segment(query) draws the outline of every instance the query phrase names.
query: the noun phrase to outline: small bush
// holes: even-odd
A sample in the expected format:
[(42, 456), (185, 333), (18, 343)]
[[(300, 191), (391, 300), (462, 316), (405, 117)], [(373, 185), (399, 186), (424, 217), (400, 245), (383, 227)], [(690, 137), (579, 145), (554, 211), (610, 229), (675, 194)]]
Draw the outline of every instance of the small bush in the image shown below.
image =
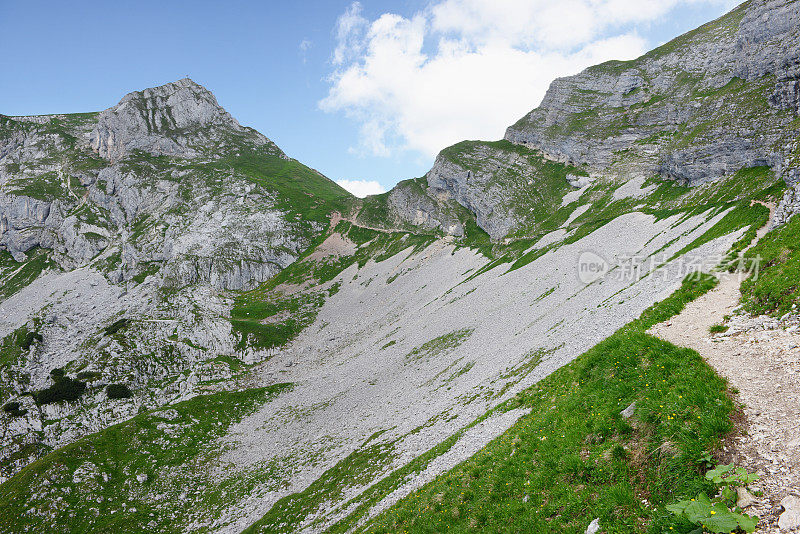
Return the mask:
[(20, 344), (21, 348), (26, 351), (30, 349), (34, 342), (39, 342), (43, 341), (43, 337), (40, 333), (36, 332), (28, 332), (25, 336)]
[(76, 378), (80, 380), (91, 381), (98, 380), (101, 376), (101, 372), (95, 371), (84, 371), (77, 373)]
[(28, 411), (25, 409), (20, 409), (20, 402), (8, 402), (2, 408), (4, 412), (10, 414), (11, 416), (18, 417), (25, 415)]
[(722, 333), (726, 332), (729, 328), (728, 326), (720, 324), (715, 324), (715, 325), (710, 326), (709, 331), (711, 334)]
[(107, 395), (109, 399), (123, 399), (132, 397), (132, 393), (130, 389), (126, 385), (122, 384), (109, 384), (106, 389)]
[(105, 328), (104, 331), (106, 335), (112, 335), (131, 324), (131, 319), (123, 318), (116, 321), (110, 325)]
[(50, 375), (52, 379), (56, 381), (64, 378), (65, 374), (64, 370), (60, 368), (55, 368), (50, 371)]
[(86, 388), (86, 383), (79, 380), (75, 380), (65, 376), (59, 377), (53, 376), (54, 384), (48, 388), (34, 393), (34, 398), (37, 403), (41, 405), (64, 401), (73, 401), (78, 399), (84, 392)]

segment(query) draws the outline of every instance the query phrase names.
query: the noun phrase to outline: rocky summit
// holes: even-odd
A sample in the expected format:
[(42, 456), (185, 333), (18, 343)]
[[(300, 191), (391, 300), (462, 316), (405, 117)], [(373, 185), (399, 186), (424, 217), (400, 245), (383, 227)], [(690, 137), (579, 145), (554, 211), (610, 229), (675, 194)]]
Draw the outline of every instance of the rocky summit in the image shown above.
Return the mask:
[[(689, 532), (698, 527), (686, 502), (707, 503), (709, 514), (697, 520), (721, 532), (779, 529), (778, 502), (791, 502), (794, 481), (789, 439), (774, 457), (759, 442), (731, 437), (742, 417), (751, 418), (758, 435), (777, 435), (760, 416), (792, 418), (791, 402), (773, 402), (764, 388), (770, 380), (745, 380), (739, 371), (758, 364), (759, 376), (782, 362), (778, 381), (791, 398), (800, 295), (796, 287), (800, 198), (800, 5), (797, 0), (749, 0), (727, 14), (633, 60), (607, 62), (553, 82), (540, 105), (508, 128), (502, 141), (463, 141), (441, 151), (427, 175), (402, 181), (387, 193), (357, 199), (318, 172), (289, 157), (264, 135), (237, 122), (207, 89), (188, 79), (130, 93), (104, 112), (0, 118), (0, 532), (433, 532), (451, 529), (466, 532)], [(762, 474), (762, 487), (742, 474), (731, 494), (714, 486), (712, 466), (728, 462)], [(724, 276), (759, 271), (740, 284)], [(764, 409), (736, 411), (733, 399), (739, 402)]]

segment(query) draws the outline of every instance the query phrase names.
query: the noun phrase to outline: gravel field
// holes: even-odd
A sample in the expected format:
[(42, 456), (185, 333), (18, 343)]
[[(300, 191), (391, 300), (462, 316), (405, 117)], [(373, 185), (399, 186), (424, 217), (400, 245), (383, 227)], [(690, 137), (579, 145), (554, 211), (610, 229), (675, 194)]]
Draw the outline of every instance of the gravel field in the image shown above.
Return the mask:
[[(578, 259), (585, 250), (600, 253), (612, 267), (629, 256), (667, 258), (700, 235), (723, 216), (657, 219), (645, 214), (633, 213), (621, 216), (575, 243), (555, 248), (527, 266), (508, 273), (506, 265), (467, 279), (488, 261), (475, 252), (438, 241), (416, 254), (401, 253), (380, 263), (348, 268), (333, 282), (341, 282), (341, 289), (325, 303), (315, 322), (290, 345), (260, 368), (261, 383), (294, 382), (296, 387), (231, 428), (224, 460), (244, 471), (278, 458), (285, 467), (285, 485), (276, 491), (274, 483), (266, 484), (220, 520), (225, 532), (237, 531), (261, 517), (282, 496), (301, 491), (335, 464), (367, 443), (392, 442), (393, 462), (377, 470), (374, 481), (422, 454), (490, 409), (559, 368), (637, 316), (648, 306), (672, 293), (684, 276), (682, 261), (672, 261), (660, 272), (637, 281), (621, 276), (623, 269), (611, 270), (607, 276), (586, 286), (577, 276)], [(698, 258), (713, 258), (728, 249), (740, 232), (709, 242), (690, 254)], [(452, 452), (437, 460), (421, 475), (425, 481), (461, 462), (466, 456)], [(346, 488), (343, 499), (328, 505), (323, 526), (347, 514), (337, 507), (367, 487)], [(422, 350), (438, 337), (460, 331), (460, 340), (435, 350)], [(514, 423), (505, 417), (503, 424), (491, 425), (480, 439), (484, 444)]]

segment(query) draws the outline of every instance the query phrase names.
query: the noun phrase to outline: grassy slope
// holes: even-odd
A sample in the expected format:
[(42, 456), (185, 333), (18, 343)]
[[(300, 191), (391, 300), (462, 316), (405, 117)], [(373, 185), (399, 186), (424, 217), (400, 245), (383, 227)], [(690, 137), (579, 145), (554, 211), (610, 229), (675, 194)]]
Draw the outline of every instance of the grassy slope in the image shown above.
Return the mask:
[[(564, 244), (572, 243), (620, 216), (634, 211), (649, 214), (659, 219), (677, 215), (682, 219), (689, 216), (708, 213), (712, 216), (725, 211), (729, 211), (720, 221), (674, 255), (674, 257), (685, 254), (714, 239), (745, 228), (745, 234), (733, 248), (737, 254), (745, 244), (750, 242), (755, 233), (766, 221), (768, 209), (761, 205), (752, 203), (753, 200), (777, 202), (786, 186), (768, 167), (757, 167), (750, 169), (744, 169), (733, 175), (710, 184), (695, 188), (681, 186), (672, 181), (654, 177), (644, 183), (643, 187), (656, 186), (645, 199), (629, 197), (615, 200), (612, 195), (619, 184), (615, 182), (601, 182), (594, 184), (586, 190), (578, 201), (560, 209), (568, 214), (578, 206), (590, 203), (591, 207), (565, 227), (571, 233), (564, 240)], [(487, 267), (491, 268), (506, 263), (511, 263), (510, 271), (523, 267), (551, 249), (563, 244), (559, 243), (540, 249), (530, 247), (543, 235), (538, 234), (531, 238), (520, 239), (506, 247), (495, 247), (495, 261)]]
[(57, 269), (58, 267), (50, 258), (49, 252), (43, 249), (35, 249), (27, 252), (28, 259), (23, 262), (15, 262), (8, 251), (0, 251), (0, 302), (7, 299), (31, 283), (46, 269)]
[(235, 155), (224, 158), (215, 163), (213, 167), (223, 170), (231, 168), (270, 190), (275, 191), (278, 195), (278, 207), (298, 216), (302, 221), (313, 221), (327, 226), (329, 214), (333, 211), (348, 213), (354, 201), (353, 196), (327, 177), (293, 159), (288, 159), (275, 155), (265, 153), (257, 148), (242, 146), (240, 151)]
[(793, 305), (800, 304), (800, 246), (797, 237), (800, 233), (800, 219), (796, 216), (785, 225), (768, 233), (751, 249), (745, 255), (746, 261), (752, 262), (759, 258), (759, 270), (742, 283), (743, 302), (747, 311), (756, 314), (764, 314), (781, 315), (793, 310)]
[[(524, 405), (532, 412), (473, 457), (408, 497), (360, 529), (371, 532), (583, 532), (590, 521), (599, 517), (604, 532), (661, 532), (671, 526), (687, 533), (686, 525), (675, 524), (663, 505), (706, 487), (700, 461), (706, 452), (713, 451), (721, 435), (731, 428), (729, 416), (732, 408), (724, 383), (695, 351), (678, 348), (644, 333), (648, 327), (678, 313), (687, 302), (712, 288), (716, 281), (708, 276), (698, 281), (687, 280), (675, 294), (644, 312), (641, 317), (508, 403), (506, 409)], [(623, 419), (619, 412), (636, 401), (636, 416), (630, 420)]]
[[(132, 419), (105, 429), (52, 452), (28, 466), (0, 486), (0, 532), (17, 533), (30, 529), (41, 532), (182, 532), (193, 517), (215, 515), (252, 489), (255, 482), (245, 477), (231, 477), (221, 485), (215, 482), (209, 473), (221, 451), (217, 439), (225, 434), (228, 427), (291, 385), (277, 384), (270, 387), (202, 396), (154, 411), (140, 414)], [(88, 475), (81, 477), (74, 474), (77, 468), (94, 466)], [(139, 482), (136, 475), (147, 475), (147, 481)]]

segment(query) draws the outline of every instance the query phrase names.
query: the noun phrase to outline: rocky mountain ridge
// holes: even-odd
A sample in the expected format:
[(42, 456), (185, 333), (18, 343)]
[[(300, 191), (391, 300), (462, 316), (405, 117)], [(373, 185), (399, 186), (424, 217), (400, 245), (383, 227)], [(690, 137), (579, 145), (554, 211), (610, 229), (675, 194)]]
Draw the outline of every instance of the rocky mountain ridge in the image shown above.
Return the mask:
[[(295, 260), (324, 226), (315, 221), (295, 221), (274, 204), (281, 200), (275, 190), (257, 186), (249, 176), (236, 170), (237, 159), (245, 150), (260, 158), (294, 164), (273, 142), (252, 129), (242, 127), (217, 103), (210, 92), (188, 79), (127, 95), (117, 105), (96, 115), (40, 117), (33, 121), (4, 118), (0, 166), (0, 243), (19, 261), (26, 259), (24, 253), (36, 247), (54, 249), (56, 261), (66, 269), (84, 265), (102, 252), (119, 255), (123, 262), (111, 276), (117, 282), (142, 274), (148, 265), (158, 261), (169, 265), (163, 277), (168, 285), (179, 286), (198, 281), (229, 290), (253, 287)], [(213, 229), (214, 224), (225, 228), (224, 234)], [(246, 247), (228, 245), (245, 241)], [(339, 189), (342, 200), (349, 196)], [(30, 182), (38, 182), (34, 191)]]
[[(166, 85), (128, 94), (116, 105), (100, 113), (22, 117), (0, 116), (0, 335), (3, 339), (2, 402), (19, 397), (27, 416), (13, 420), (0, 437), (3, 453), (0, 477), (6, 477), (37, 456), (17, 456), (22, 451), (59, 446), (131, 416), (143, 405), (159, 405), (193, 395), (196, 382), (234, 374), (230, 367), (214, 360), (220, 354), (234, 353), (237, 341), (229, 320), (230, 299), (223, 292), (254, 288), (292, 263), (327, 228), (333, 211), (344, 211), (352, 197), (328, 179), (288, 157), (264, 135), (239, 125), (205, 88), (186, 78)], [(38, 406), (27, 393), (49, 387), (52, 370), (65, 367), (104, 376), (89, 385), (79, 403)], [(137, 395), (123, 406), (111, 406), (104, 400), (104, 387), (115, 380), (124, 381)], [(246, 363), (267, 357), (270, 351), (249, 349), (237, 355)], [(125, 335), (111, 335), (105, 330), (120, 320), (125, 326)], [(28, 333), (44, 339), (19, 348)]]
[[(530, 148), (551, 162), (558, 162), (570, 168), (569, 172), (605, 180), (623, 180), (634, 174), (647, 178), (659, 176), (692, 186), (730, 176), (743, 168), (770, 166), (789, 184), (796, 184), (800, 171), (800, 153), (797, 149), (800, 73), (800, 11), (796, 0), (749, 0), (729, 13), (632, 61), (612, 61), (588, 68), (580, 74), (554, 80), (539, 106), (506, 130), (505, 141)], [(419, 207), (433, 202), (441, 212), (444, 199), (456, 202), (474, 214), (479, 226), (495, 240), (530, 231), (524, 219), (532, 206), (513, 195), (528, 186), (524, 181), (498, 180), (504, 169), (519, 167), (516, 174), (526, 181), (542, 173), (530, 164), (520, 164), (514, 151), (477, 143), (461, 153), (463, 161), (453, 161), (452, 153), (459, 145), (442, 151), (426, 176), (428, 186), (420, 193), (430, 200), (415, 202)], [(424, 207), (411, 212), (395, 207), (397, 220), (421, 219)], [(474, 164), (478, 160), (494, 162), (485, 167)], [(443, 232), (453, 231), (446, 225), (438, 226)]]
[[(205, 89), (188, 80), (133, 93), (105, 112), (25, 118), (0, 117), (0, 342), (0, 533), (35, 529), (68, 533), (77, 520), (87, 530), (133, 531), (306, 532), (369, 530), (373, 517), (479, 451), (506, 430), (546, 419), (558, 401), (547, 394), (525, 422), (537, 384), (558, 373), (569, 393), (589, 373), (602, 383), (629, 373), (639, 379), (620, 382), (605, 421), (582, 417), (564, 485), (585, 503), (595, 499), (580, 477), (609, 461), (628, 464), (622, 437), (636, 431), (621, 422), (619, 413), (654, 381), (649, 404), (666, 437), (708, 412), (707, 400), (727, 397), (710, 379), (708, 399), (673, 399), (676, 412), (658, 413), (661, 384), (675, 377), (663, 367), (687, 361), (686, 354), (658, 344), (642, 352), (625, 332), (634, 321), (654, 322), (661, 299), (680, 302), (698, 289), (686, 276), (688, 265), (707, 271), (737, 269), (737, 257), (771, 216), (766, 206), (784, 196), (793, 163), (780, 165), (764, 147), (776, 139), (775, 152), (792, 152), (797, 126), (791, 84), (772, 75), (739, 80), (716, 68), (717, 53), (745, 27), (749, 41), (738, 61), (746, 73), (788, 66), (794, 43), (775, 42), (774, 35), (794, 35), (793, 2), (754, 1), (634, 62), (605, 64), (555, 85), (549, 100), (532, 113), (553, 119), (548, 127), (524, 119), (510, 129), (530, 138), (461, 142), (442, 151), (429, 173), (360, 203), (315, 171), (289, 158), (265, 137), (236, 123)], [(608, 338), (631, 362), (571, 363)], [(700, 70), (662, 73), (663, 94), (643, 76), (666, 58), (674, 65), (708, 65), (707, 81)], [(672, 171), (658, 172), (672, 149), (695, 155)], [(616, 484), (610, 491), (636, 504), (636, 521), (650, 513)], [(584, 83), (610, 84), (609, 95), (589, 91), (576, 102)], [(588, 414), (595, 397), (569, 400)], [(710, 371), (695, 360), (686, 381)], [(715, 151), (731, 149), (720, 165), (709, 163)], [(658, 442), (647, 457), (669, 461)], [(537, 435), (529, 442), (542, 447), (559, 440)], [(604, 276), (586, 278), (584, 269), (601, 266)], [(784, 201), (782, 214), (790, 218), (794, 201)], [(528, 514), (522, 491), (513, 502)], [(754, 30), (757, 17), (765, 20), (763, 36)], [(558, 503), (546, 521), (559, 521)], [(698, 276), (700, 290), (714, 277)]]

